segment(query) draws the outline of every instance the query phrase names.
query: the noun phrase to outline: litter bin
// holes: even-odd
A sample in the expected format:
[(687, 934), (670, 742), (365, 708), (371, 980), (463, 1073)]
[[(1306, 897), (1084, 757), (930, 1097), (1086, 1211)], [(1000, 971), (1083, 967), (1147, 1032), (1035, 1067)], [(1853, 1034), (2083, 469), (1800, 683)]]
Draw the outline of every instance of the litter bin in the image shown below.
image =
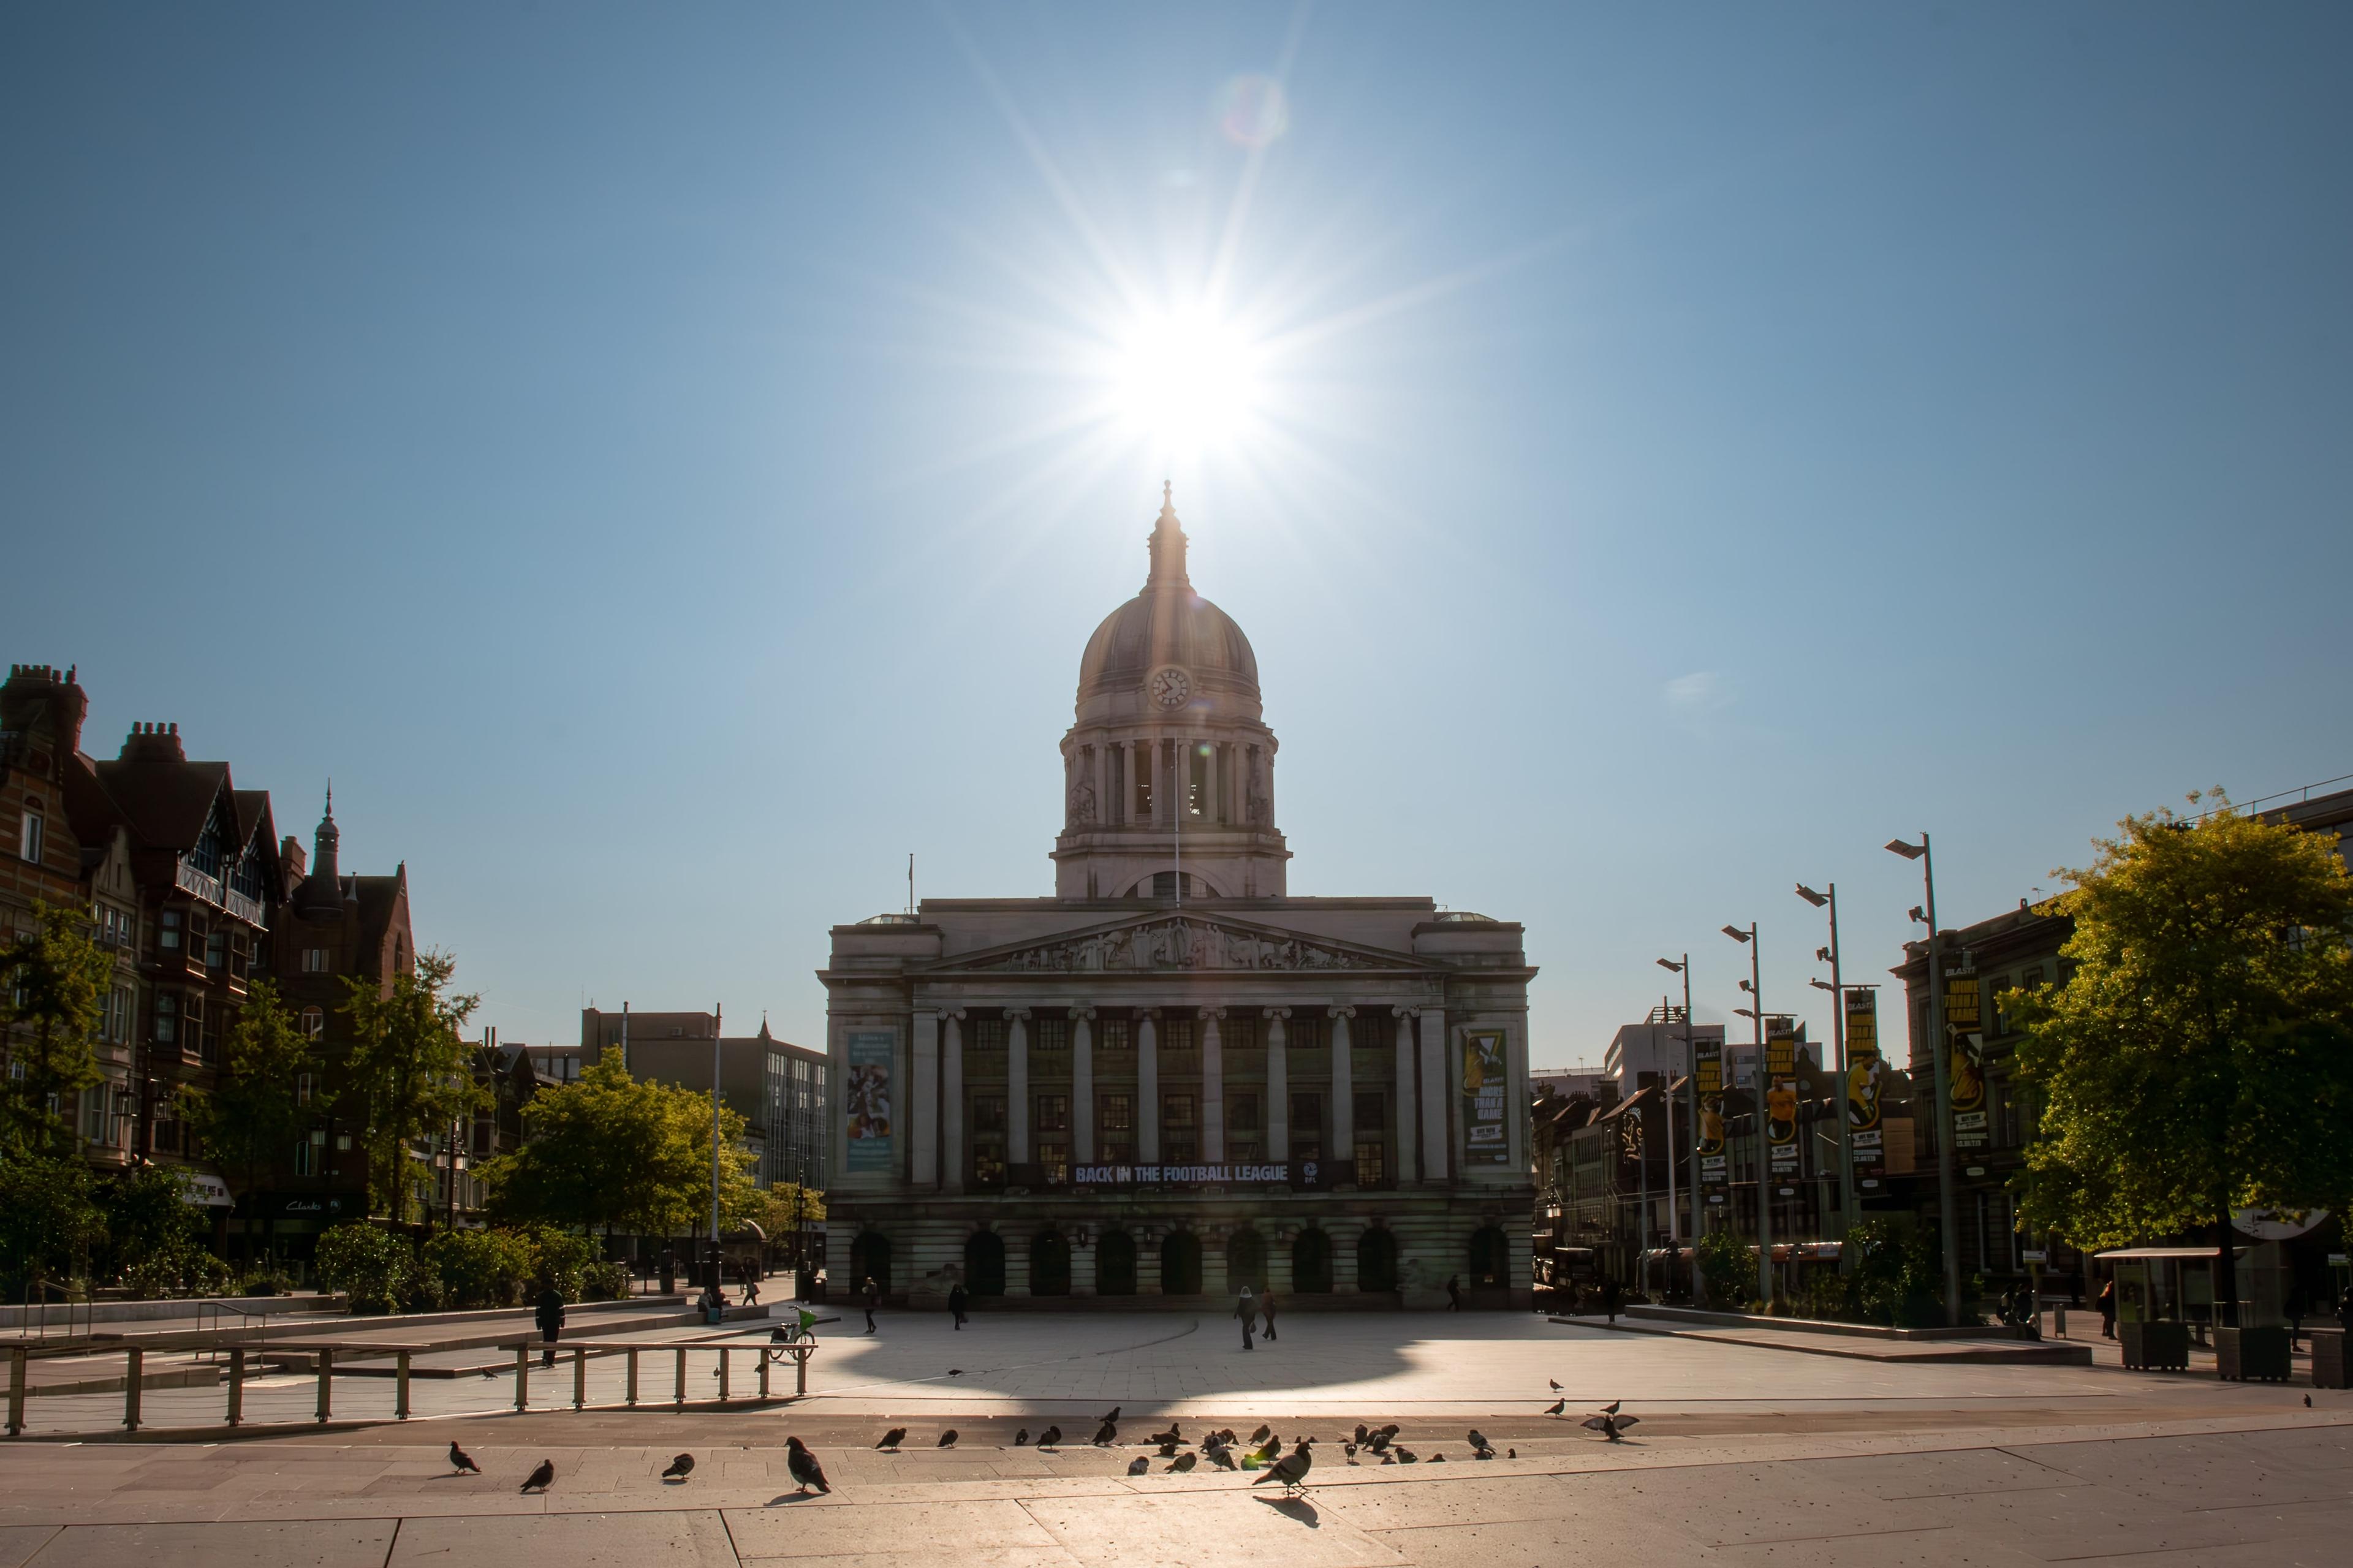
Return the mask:
[(2347, 1350), (2348, 1336), (2344, 1330), (2313, 1330), (2307, 1331), (2312, 1344), (2311, 1365), (2311, 1383), (2316, 1387), (2339, 1389), (2353, 1387), (2353, 1383), (2348, 1383)]
[(2123, 1363), (2127, 1369), (2187, 1371), (2190, 1325), (2178, 1321), (2123, 1321), (2116, 1326), (2123, 1350)]
[(2217, 1327), (2214, 1331), (2219, 1377), (2230, 1381), (2288, 1381), (2291, 1370), (2289, 1330), (2283, 1327)]

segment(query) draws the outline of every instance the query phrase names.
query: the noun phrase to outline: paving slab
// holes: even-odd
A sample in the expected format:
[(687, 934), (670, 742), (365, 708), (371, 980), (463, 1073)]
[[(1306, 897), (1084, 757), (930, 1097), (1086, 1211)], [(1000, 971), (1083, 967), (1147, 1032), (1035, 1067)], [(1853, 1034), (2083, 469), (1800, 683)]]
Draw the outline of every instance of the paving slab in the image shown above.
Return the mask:
[(69, 1526), (60, 1531), (28, 1561), (25, 1568), (119, 1568), (140, 1563), (167, 1564), (175, 1568), (383, 1568), (400, 1521), (393, 1519), (347, 1521), (170, 1523)]
[(21, 1568), (59, 1531), (60, 1526), (0, 1526), (0, 1568)]
[(714, 1510), (614, 1514), (586, 1513), (523, 1518), (510, 1517), (405, 1520), (384, 1568), (440, 1568), (444, 1564), (558, 1563), (565, 1568), (647, 1568), (650, 1564), (679, 1564), (682, 1568), (736, 1568), (739, 1560), (723, 1520)]

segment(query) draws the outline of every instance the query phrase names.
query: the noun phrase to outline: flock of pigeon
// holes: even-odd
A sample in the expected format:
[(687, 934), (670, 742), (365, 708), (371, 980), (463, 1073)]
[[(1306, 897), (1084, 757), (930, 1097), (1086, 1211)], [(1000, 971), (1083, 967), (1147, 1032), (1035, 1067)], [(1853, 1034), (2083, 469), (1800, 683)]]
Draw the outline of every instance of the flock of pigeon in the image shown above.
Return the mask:
[[(1301, 1493), (1314, 1462), (1314, 1437), (1295, 1436), (1288, 1448), (1269, 1425), (1261, 1424), (1245, 1439), (1229, 1427), (1207, 1432), (1189, 1452), (1179, 1424), (1173, 1420), (1166, 1431), (1151, 1434), (1148, 1440), (1168, 1463), (1163, 1474), (1190, 1474), (1204, 1458), (1218, 1469), (1265, 1469), (1250, 1485), (1277, 1481), (1287, 1495)], [(1368, 1456), (1383, 1465), (1422, 1463), (1419, 1456), (1398, 1441), (1402, 1427), (1393, 1422), (1377, 1427), (1359, 1422), (1341, 1446), (1346, 1464), (1356, 1465)], [(800, 1493), (831, 1491), (818, 1458), (797, 1436), (786, 1437), (788, 1470)], [(1580, 1424), (1615, 1444), (1639, 1418), (1621, 1413), (1621, 1401), (1611, 1401)], [(1107, 1448), (1118, 1443), (1119, 1405), (1102, 1417), (1090, 1446)], [(545, 1491), (556, 1477), (553, 1460), (543, 1458), (521, 1486), (522, 1492)], [(661, 1473), (661, 1479), (685, 1481), (696, 1468), (693, 1455), (681, 1452)], [(448, 1447), (448, 1460), (457, 1473), (481, 1474), (478, 1463), (454, 1440)], [(1493, 1460), (1497, 1451), (1479, 1429), (1472, 1427), (1466, 1439), (1474, 1460)], [(1065, 1436), (1059, 1425), (1049, 1425), (1035, 1436), (1034, 1447), (1050, 1452), (1061, 1447)], [(874, 1447), (894, 1452), (904, 1447), (910, 1429), (895, 1426), (883, 1433)], [(1153, 1456), (1139, 1454), (1126, 1467), (1128, 1477), (1150, 1474)], [(960, 1433), (951, 1426), (940, 1432), (934, 1447), (944, 1450), (957, 1445)], [(1014, 1447), (1033, 1447), (1032, 1435), (1025, 1426), (1016, 1433)], [(1557, 1418), (1566, 1415), (1567, 1400), (1563, 1395), (1544, 1412)], [(1443, 1451), (1432, 1451), (1429, 1462), (1446, 1462)], [(1516, 1448), (1509, 1448), (1503, 1457), (1516, 1459)]]

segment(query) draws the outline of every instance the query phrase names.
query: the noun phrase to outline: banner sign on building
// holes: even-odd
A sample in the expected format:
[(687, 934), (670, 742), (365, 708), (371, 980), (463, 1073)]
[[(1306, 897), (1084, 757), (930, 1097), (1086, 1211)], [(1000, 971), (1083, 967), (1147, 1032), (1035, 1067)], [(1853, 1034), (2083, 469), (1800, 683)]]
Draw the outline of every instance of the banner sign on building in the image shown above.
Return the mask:
[(1698, 1107), (1698, 1124), (1695, 1149), (1699, 1180), (1709, 1205), (1725, 1205), (1728, 1173), (1724, 1110), (1723, 1042), (1719, 1039), (1702, 1039), (1694, 1042), (1694, 1093)]
[(1850, 988), (1843, 996), (1847, 1064), (1845, 1099), (1852, 1161), (1859, 1191), (1876, 1191), (1884, 1174), (1884, 1158), (1882, 1100), (1885, 1070), (1876, 1037), (1875, 991), (1866, 987)]
[(1950, 1104), (1956, 1150), (1983, 1149), (1988, 1138), (1980, 988), (1974, 966), (1958, 973), (1947, 973), (1943, 1018), (1947, 1029)]
[(1766, 1046), (1765, 1124), (1771, 1174), (1778, 1179), (1796, 1176), (1799, 1164), (1799, 1147), (1798, 1140), (1799, 1099), (1796, 1082), (1797, 1041), (1790, 1020), (1776, 1019), (1770, 1023)]
[(897, 1037), (894, 1030), (851, 1030), (846, 1035), (845, 1113), (847, 1117), (847, 1169), (851, 1172), (888, 1172), (893, 1168), (893, 1137), (892, 1076)]
[(1509, 1161), (1506, 1122), (1509, 1079), (1504, 1032), (1499, 1029), (1472, 1029), (1464, 1036), (1462, 1100), (1466, 1164), (1504, 1165)]
[(1318, 1161), (1270, 1163), (1116, 1164), (1070, 1165), (1047, 1172), (1044, 1184), (1050, 1187), (1071, 1186), (1092, 1190), (1112, 1190), (1165, 1185), (1218, 1184), (1231, 1186), (1293, 1186), (1319, 1189), (1324, 1184), (1325, 1167)]

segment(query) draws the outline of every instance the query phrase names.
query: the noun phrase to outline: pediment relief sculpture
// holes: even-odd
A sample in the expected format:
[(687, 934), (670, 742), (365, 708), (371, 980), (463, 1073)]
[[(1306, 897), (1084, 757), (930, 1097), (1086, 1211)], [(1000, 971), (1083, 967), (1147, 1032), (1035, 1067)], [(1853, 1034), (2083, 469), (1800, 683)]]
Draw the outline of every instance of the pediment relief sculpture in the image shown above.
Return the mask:
[(1402, 965), (1398, 957), (1352, 950), (1282, 933), (1261, 933), (1196, 919), (1176, 918), (1040, 943), (955, 967), (992, 972), (1139, 972), (1176, 970), (1296, 971), (1387, 969)]

